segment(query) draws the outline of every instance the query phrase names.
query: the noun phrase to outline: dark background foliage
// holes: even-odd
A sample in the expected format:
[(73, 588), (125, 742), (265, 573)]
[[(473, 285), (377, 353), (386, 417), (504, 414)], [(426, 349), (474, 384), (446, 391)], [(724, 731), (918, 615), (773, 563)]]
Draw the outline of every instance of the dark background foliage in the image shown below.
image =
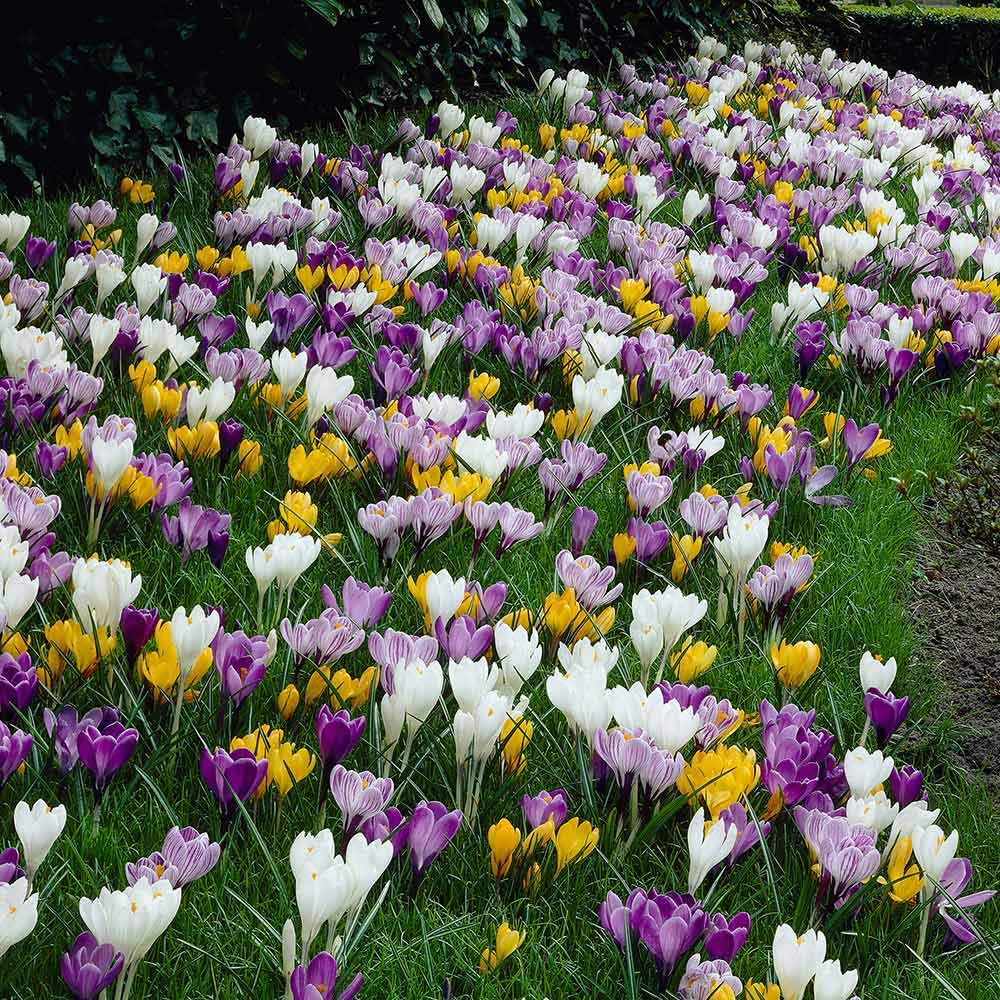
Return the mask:
[[(618, 62), (669, 58), (706, 30), (726, 34), (745, 26), (755, 29), (775, 19), (778, 8), (751, 0), (564, 0), (258, 0), (250, 5), (187, 0), (145, 5), (107, 0), (95, 5), (66, 5), (57, 10), (42, 4), (15, 4), (5, 12), (5, 50), (0, 88), (0, 189), (19, 194), (41, 181), (50, 191), (96, 167), (107, 184), (124, 169), (147, 174), (184, 151), (225, 142), (248, 113), (262, 115), (281, 128), (365, 118), (384, 106), (408, 111), (449, 94), (497, 91), (505, 83), (517, 84), (551, 64), (605, 73)], [(810, 0), (808, 11), (814, 18), (833, 9), (833, 0)]]

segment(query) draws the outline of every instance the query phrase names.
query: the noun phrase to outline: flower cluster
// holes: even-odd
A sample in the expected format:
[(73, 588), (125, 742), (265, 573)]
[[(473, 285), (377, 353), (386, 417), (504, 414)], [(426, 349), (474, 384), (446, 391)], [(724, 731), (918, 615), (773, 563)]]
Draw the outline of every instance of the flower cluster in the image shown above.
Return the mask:
[[(751, 42), (738, 54), (706, 37), (693, 55), (646, 78), (628, 64), (604, 87), (580, 71), (543, 74), (535, 94), (490, 120), (443, 101), (422, 126), (406, 118), (384, 148), (354, 144), (342, 155), (287, 138), (251, 116), (199, 182), (173, 169), (168, 191), (128, 178), (112, 201), (70, 206), (65, 239), (15, 211), (0, 222), (0, 792), (41, 782), (77, 809), (19, 802), (12, 815), (23, 850), (0, 853), (0, 956), (28, 936), (60, 887), (33, 893), (39, 868), (59, 835), (125, 824), (126, 781), (178, 789), (166, 823), (128, 835), (154, 853), (125, 862), (122, 889), (93, 881), (77, 907), (85, 931), (66, 947), (59, 970), (75, 997), (129, 996), (139, 968), (191, 893), (207, 892), (255, 844), (289, 860), (299, 927), (283, 912), (281, 964), (288, 996), (353, 998), (363, 987), (356, 942), (394, 916), (483, 872), (487, 905), (520, 923), (534, 902), (638, 859), (686, 854), (687, 887), (590, 894), (597, 922), (638, 970), (685, 1000), (746, 996), (847, 1000), (859, 979), (826, 956), (825, 928), (868, 905), (919, 906), (917, 950), (982, 940), (970, 911), (993, 893), (965, 893), (973, 868), (918, 770), (903, 763), (910, 705), (895, 659), (826, 644), (806, 610), (829, 598), (817, 533), (876, 487), (898, 426), (926, 397), (960, 391), (1000, 349), (1000, 95), (928, 85), (870, 64)], [(719, 886), (731, 897), (772, 845), (803, 860), (813, 918), (804, 935), (779, 926), (771, 955), (777, 984), (741, 982), (732, 965), (762, 920), (709, 906)], [(499, 914), (478, 969), (490, 976), (527, 938)], [(839, 674), (860, 655), (861, 693)], [(252, 905), (276, 910), (279, 895), (269, 891)]]

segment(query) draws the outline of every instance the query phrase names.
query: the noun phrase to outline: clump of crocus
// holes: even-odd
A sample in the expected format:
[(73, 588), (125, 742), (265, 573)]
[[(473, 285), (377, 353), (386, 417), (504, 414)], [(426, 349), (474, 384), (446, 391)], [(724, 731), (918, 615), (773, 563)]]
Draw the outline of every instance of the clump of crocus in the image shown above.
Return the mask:
[(494, 946), (485, 948), (482, 953), (479, 965), (480, 972), (484, 974), (497, 968), (513, 954), (524, 942), (526, 935), (524, 931), (518, 931), (511, 928), (505, 920), (496, 928)]

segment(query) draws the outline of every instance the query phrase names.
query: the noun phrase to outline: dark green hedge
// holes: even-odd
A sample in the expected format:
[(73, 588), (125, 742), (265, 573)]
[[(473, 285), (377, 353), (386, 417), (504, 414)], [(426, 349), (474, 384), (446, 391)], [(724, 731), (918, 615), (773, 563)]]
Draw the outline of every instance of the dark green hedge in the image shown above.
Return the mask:
[(1000, 10), (995, 7), (927, 7), (917, 10), (908, 5), (885, 7), (863, 4), (851, 4), (844, 9), (856, 25), (858, 30), (840, 38), (830, 38), (827, 43), (855, 59), (868, 59), (890, 70), (905, 70), (929, 82), (948, 85), (962, 80), (989, 91), (1000, 85)]
[(104, 0), (96, 4), (10, 4), (4, 18), (4, 54), (0, 95), (0, 189), (24, 187), (26, 181), (43, 178), (48, 186), (78, 175), (93, 162), (109, 176), (125, 165), (142, 170), (152, 148), (170, 156), (175, 145), (224, 142), (248, 112), (263, 115), (278, 125), (335, 122), (346, 109), (369, 115), (385, 102), (412, 108), (455, 89), (490, 88), (554, 62), (606, 69), (614, 59), (656, 47), (669, 50), (733, 5), (715, 0), (614, 0), (602, 3), (583, 0), (259, 0), (248, 4), (179, 0), (158, 5)]

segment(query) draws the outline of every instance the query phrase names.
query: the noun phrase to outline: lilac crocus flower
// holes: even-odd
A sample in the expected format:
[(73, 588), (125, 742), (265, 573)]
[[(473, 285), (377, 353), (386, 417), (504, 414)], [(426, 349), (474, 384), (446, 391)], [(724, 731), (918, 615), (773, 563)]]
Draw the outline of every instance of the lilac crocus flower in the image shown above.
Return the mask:
[(719, 818), (724, 822), (727, 833), (731, 826), (735, 826), (737, 830), (737, 838), (732, 851), (726, 862), (727, 867), (731, 867), (746, 853), (770, 833), (772, 825), (770, 822), (750, 822), (745, 807), (740, 803), (735, 803), (721, 811)]
[(377, 626), (388, 610), (392, 600), (392, 593), (379, 586), (372, 586), (349, 575), (344, 583), (341, 603), (343, 610), (339, 607), (333, 591), (325, 584), (321, 587), (321, 596), (326, 607), (350, 619), (360, 628), (369, 628)]
[(217, 568), (221, 567), (229, 541), (231, 515), (196, 505), (186, 498), (181, 502), (177, 516), (162, 516), (162, 528), (165, 539), (172, 545), (180, 547), (182, 564), (186, 563), (192, 553), (206, 549), (212, 562)]
[(689, 958), (679, 984), (677, 994), (678, 1000), (708, 1000), (715, 995), (723, 995), (719, 992), (725, 988), (727, 995), (737, 995), (742, 992), (743, 983), (733, 974), (728, 961), (721, 959), (709, 961), (701, 961), (699, 955), (694, 955)]
[(7, 848), (0, 852), (0, 884), (10, 884), (25, 876), (25, 872), (19, 863), (19, 853), (17, 848)]
[(457, 834), (462, 822), (462, 814), (460, 810), (449, 811), (443, 803), (436, 801), (421, 801), (414, 809), (408, 825), (407, 842), (410, 849), (410, 861), (416, 882), (422, 878), (427, 869)]
[(847, 452), (848, 462), (848, 468), (853, 468), (862, 458), (878, 437), (880, 428), (878, 424), (870, 424), (860, 429), (853, 419), (848, 418), (845, 422), (842, 432), (843, 441)]
[(361, 826), (361, 830), (366, 840), (370, 843), (376, 840), (391, 843), (394, 851), (394, 856), (398, 856), (406, 847), (408, 835), (408, 822), (398, 808), (390, 806), (388, 808), (365, 821)]
[(501, 531), (501, 537), (496, 550), (497, 559), (516, 544), (534, 539), (544, 532), (545, 527), (543, 523), (536, 520), (533, 513), (516, 508), (506, 502), (500, 505), (498, 520)]
[(47, 733), (51, 738), (57, 761), (60, 778), (64, 778), (75, 766), (79, 759), (78, 738), (84, 728), (92, 726), (100, 730), (118, 721), (118, 710), (110, 706), (92, 709), (80, 717), (75, 706), (67, 705), (56, 714), (46, 707), (43, 711), (43, 720)]
[(560, 787), (551, 791), (543, 791), (534, 796), (523, 796), (520, 805), (528, 828), (532, 830), (536, 829), (551, 819), (555, 830), (565, 821), (568, 811), (568, 799), (565, 790)]
[(61, 958), (60, 971), (63, 980), (70, 992), (79, 1000), (93, 1000), (118, 979), (124, 967), (124, 955), (109, 943), (99, 944), (94, 936), (87, 931), (78, 936), (71, 947)]
[(16, 658), (7, 653), (0, 654), (0, 717), (8, 717), (16, 711), (24, 711), (34, 698), (38, 684), (37, 675), (29, 654), (25, 652)]
[(129, 604), (121, 611), (120, 626), (130, 667), (134, 667), (138, 657), (147, 643), (152, 637), (159, 620), (159, 614), (157, 609), (138, 608)]
[(234, 710), (238, 710), (243, 703), (256, 689), (264, 678), (271, 650), (265, 636), (248, 637), (242, 630), (227, 634), (221, 627), (211, 645), (214, 661), (220, 682), (220, 691), (224, 697), (232, 702)]
[(219, 747), (210, 752), (206, 747), (200, 756), (200, 773), (203, 780), (219, 804), (222, 814), (224, 827), (228, 826), (238, 809), (238, 803), (247, 800), (264, 780), (269, 766), (267, 760), (258, 761), (250, 750), (241, 747), (230, 753)]
[(573, 588), (578, 601), (587, 611), (594, 612), (618, 599), (623, 590), (623, 584), (618, 584), (608, 589), (615, 577), (615, 566), (604, 566), (592, 556), (584, 554), (574, 558), (570, 550), (562, 550), (556, 555), (555, 568), (565, 587)]
[(192, 827), (179, 828), (175, 826), (167, 833), (162, 849), (149, 857), (126, 865), (126, 877), (130, 885), (134, 885), (141, 877), (147, 877), (152, 882), (164, 877), (176, 888), (181, 888), (203, 877), (217, 864), (221, 851), (220, 845), (211, 841), (208, 834), (200, 833)]
[(589, 508), (580, 506), (575, 508), (571, 520), (571, 550), (574, 558), (579, 557), (583, 552), (598, 522), (598, 514)]
[(795, 823), (818, 860), (821, 872), (820, 882), (817, 892), (817, 901), (833, 908), (839, 907), (866, 881), (877, 871), (881, 864), (881, 857), (873, 830), (859, 824), (851, 824), (847, 817), (830, 815), (819, 809), (808, 809), (798, 805), (794, 810)]
[(982, 938), (977, 932), (968, 911), (992, 899), (996, 892), (992, 890), (985, 890), (961, 896), (972, 877), (973, 869), (969, 859), (960, 857), (952, 860), (945, 869), (940, 882), (941, 891), (931, 904), (932, 912), (940, 914), (948, 929), (944, 944), (959, 946)]
[(139, 737), (138, 731), (133, 728), (126, 728), (119, 722), (112, 722), (99, 731), (94, 725), (85, 725), (78, 735), (77, 744), (80, 760), (91, 774), (94, 785), (96, 799), (99, 803), (110, 781), (117, 772), (131, 757), (135, 750)]
[(330, 953), (325, 951), (319, 953), (306, 964), (297, 966), (292, 972), (289, 982), (292, 1000), (353, 1000), (360, 993), (364, 980), (363, 976), (360, 972), (340, 993), (335, 996), (338, 968), (336, 960)]
[(365, 821), (384, 810), (394, 791), (394, 784), (390, 778), (379, 778), (370, 772), (361, 772), (351, 771), (338, 764), (332, 770), (329, 781), (330, 792), (341, 812), (345, 835), (349, 839)]
[(478, 626), (473, 618), (467, 615), (456, 616), (446, 627), (442, 618), (437, 618), (434, 624), (434, 633), (442, 650), (452, 660), (459, 661), (466, 657), (472, 660), (478, 660), (491, 645), (493, 637), (493, 628), (489, 625)]
[(874, 688), (864, 694), (864, 707), (875, 733), (878, 745), (883, 748), (887, 745), (907, 717), (909, 709), (909, 697), (896, 697), (890, 692), (883, 693)]
[(31, 750), (33, 743), (32, 736), (18, 729), (7, 726), (4, 722), (0, 721), (0, 788), (2, 788), (10, 778), (26, 760)]

